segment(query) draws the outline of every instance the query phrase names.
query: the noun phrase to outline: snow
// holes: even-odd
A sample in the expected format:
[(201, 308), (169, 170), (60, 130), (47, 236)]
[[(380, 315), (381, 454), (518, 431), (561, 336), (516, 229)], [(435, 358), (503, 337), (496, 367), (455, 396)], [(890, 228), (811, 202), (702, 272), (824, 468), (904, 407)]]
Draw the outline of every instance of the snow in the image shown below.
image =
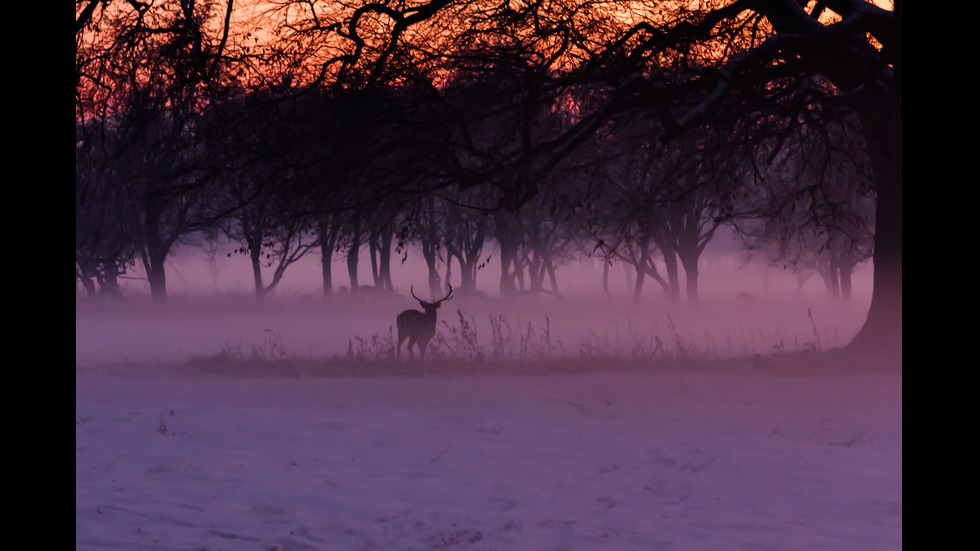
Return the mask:
[[(702, 317), (716, 324), (707, 328), (680, 314), (669, 319), (573, 314), (556, 304), (537, 304), (532, 315), (507, 310), (502, 316), (514, 329), (505, 361), (491, 362), (492, 338), (487, 316), (506, 307), (462, 301), (440, 310), (444, 349), (452, 348), (456, 308), (475, 323), (485, 354), (480, 360), (444, 354), (424, 363), (372, 358), (385, 345), (393, 313), (412, 304), (404, 300), (356, 310), (321, 304), (296, 308), (274, 304), (236, 311), (217, 301), (188, 301), (155, 313), (141, 305), (104, 306), (76, 305), (76, 549), (275, 550), (589, 549), (726, 550), (737, 549), (888, 550), (902, 547), (902, 358), (858, 356), (829, 349), (850, 337), (861, 322), (853, 313), (835, 319), (817, 307), (785, 317), (736, 318), (734, 310)], [(526, 353), (530, 326), (537, 346), (548, 340), (552, 348)]]

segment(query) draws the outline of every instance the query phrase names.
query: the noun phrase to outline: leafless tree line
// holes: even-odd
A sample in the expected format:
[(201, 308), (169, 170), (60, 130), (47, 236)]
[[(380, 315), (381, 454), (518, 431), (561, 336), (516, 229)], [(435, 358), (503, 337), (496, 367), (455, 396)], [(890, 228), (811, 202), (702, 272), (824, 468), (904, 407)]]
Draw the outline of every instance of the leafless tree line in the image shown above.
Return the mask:
[[(582, 0), (516, 4), (458, 0), (419, 2), (276, 2), (261, 9), (237, 2), (76, 0), (76, 280), (89, 295), (118, 294), (118, 281), (141, 263), (153, 297), (166, 299), (166, 260), (179, 242), (209, 246), (226, 239), (250, 260), (257, 298), (272, 292), (290, 264), (315, 251), (323, 257), (324, 295), (335, 288), (334, 256), (346, 257), (350, 287), (392, 290), (392, 264), (417, 247), (429, 269), (430, 293), (439, 297), (453, 277), (460, 295), (474, 288), (478, 270), (496, 253), (501, 293), (559, 291), (557, 268), (581, 253), (629, 264), (636, 272), (635, 297), (650, 278), (673, 300), (698, 301), (698, 258), (721, 225), (734, 226), (747, 247), (765, 252), (775, 261), (820, 272), (830, 292), (846, 297), (850, 272), (873, 254), (876, 270), (871, 325), (893, 336), (896, 300), (900, 333), (901, 261), (901, 3), (890, 13), (860, 0), (828, 0), (806, 12), (798, 3), (733, 1), (667, 9), (639, 1), (610, 5)], [(373, 281), (362, 285), (356, 275), (363, 251), (369, 256)]]
[[(418, 173), (433, 167), (412, 167), (408, 159), (394, 159), (387, 169), (383, 156), (370, 153), (359, 161), (385, 176), (374, 176), (353, 166), (346, 168), (320, 165), (327, 155), (309, 154), (319, 166), (310, 166), (309, 159), (287, 160), (293, 149), (250, 159), (227, 151), (258, 148), (285, 129), (295, 133), (300, 122), (263, 122), (255, 144), (200, 144), (201, 150), (217, 149), (205, 162), (178, 151), (159, 163), (189, 159), (200, 167), (183, 167), (188, 174), (169, 182), (149, 178), (148, 171), (162, 170), (144, 161), (164, 154), (168, 144), (130, 145), (113, 162), (92, 152), (92, 144), (79, 145), (78, 161), (101, 164), (75, 174), (81, 196), (76, 209), (76, 275), (89, 296), (119, 295), (118, 279), (140, 261), (148, 275), (157, 267), (160, 278), (148, 280), (155, 297), (166, 297), (163, 262), (176, 243), (213, 248), (219, 242), (234, 244), (234, 253), (248, 258), (257, 299), (273, 291), (291, 265), (312, 252), (322, 257), (324, 296), (329, 297), (339, 284), (332, 270), (336, 258), (345, 258), (348, 271), (342, 284), (355, 292), (394, 292), (392, 266), (412, 251), (421, 253), (428, 269), (430, 293), (437, 297), (451, 280), (461, 295), (475, 290), (478, 271), (496, 255), (501, 295), (538, 291), (560, 294), (558, 268), (581, 255), (597, 256), (609, 264), (626, 262), (635, 272), (634, 300), (639, 301), (645, 279), (656, 281), (670, 300), (679, 300), (683, 288), (690, 303), (697, 304), (698, 261), (705, 247), (722, 224), (742, 226), (747, 245), (770, 252), (772, 258), (819, 272), (836, 295), (848, 276), (870, 253), (870, 202), (853, 202), (860, 177), (838, 174), (839, 190), (807, 183), (803, 152), (798, 160), (782, 159), (790, 180), (766, 179), (786, 188), (758, 196), (741, 194), (749, 178), (736, 153), (686, 137), (668, 144), (609, 138), (561, 167), (541, 183), (541, 191), (515, 210), (500, 209), (501, 191), (486, 187), (445, 186)], [(358, 279), (359, 262), (371, 262), (371, 281)], [(764, 201), (797, 201), (801, 206), (775, 208)], [(345, 151), (345, 162), (352, 163), (355, 151)], [(320, 178), (330, 185), (326, 190), (315, 182)], [(770, 221), (761, 212), (777, 213)]]

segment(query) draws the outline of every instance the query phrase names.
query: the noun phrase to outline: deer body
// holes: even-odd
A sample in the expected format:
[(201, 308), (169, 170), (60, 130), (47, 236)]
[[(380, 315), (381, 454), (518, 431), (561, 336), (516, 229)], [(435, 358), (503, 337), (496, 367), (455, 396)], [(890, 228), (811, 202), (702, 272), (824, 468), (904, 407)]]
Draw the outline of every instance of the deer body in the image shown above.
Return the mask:
[(400, 357), (400, 350), (403, 342), (407, 339), (409, 358), (413, 357), (413, 346), (418, 345), (420, 359), (424, 360), (425, 352), (429, 342), (435, 334), (437, 317), (436, 312), (442, 302), (451, 298), (452, 290), (451, 284), (447, 296), (435, 302), (425, 302), (414, 295), (414, 291), (412, 287), (412, 296), (422, 305), (423, 311), (413, 310), (405, 310), (396, 317), (396, 323), (398, 334), (398, 342), (396, 352), (396, 357)]

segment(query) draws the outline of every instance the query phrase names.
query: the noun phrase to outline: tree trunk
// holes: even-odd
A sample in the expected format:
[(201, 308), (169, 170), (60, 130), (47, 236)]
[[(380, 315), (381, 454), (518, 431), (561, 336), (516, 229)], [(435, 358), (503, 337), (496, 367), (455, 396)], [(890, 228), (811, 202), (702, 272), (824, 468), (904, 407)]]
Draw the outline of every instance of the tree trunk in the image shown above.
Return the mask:
[(852, 267), (840, 267), (840, 299), (843, 304), (850, 304), (851, 300), (852, 282)]
[(645, 276), (645, 269), (640, 266), (642, 265), (638, 264), (636, 266), (636, 279), (634, 284), (633, 299), (633, 304), (639, 304), (641, 300), (642, 294), (642, 289)]
[(94, 299), (97, 297), (95, 284), (92, 279), (92, 278), (86, 275), (79, 276), (84, 290), (88, 299)]
[(610, 265), (609, 261), (604, 259), (603, 262), (603, 268), (602, 287), (605, 295), (607, 299), (612, 299), (611, 294), (609, 290), (609, 271)]
[(839, 288), (840, 280), (840, 274), (838, 265), (831, 254), (831, 258), (824, 269), (822, 261), (818, 272), (825, 283), (825, 292), (828, 298), (836, 301), (840, 301), (840, 292)]
[(261, 239), (255, 239), (249, 238), (247, 242), (255, 292), (256, 301), (263, 302), (265, 291), (261, 269)]
[(372, 231), (368, 241), (368, 249), (371, 266), (372, 278), (373, 284), (376, 289), (381, 289), (382, 287), (379, 265), (378, 263), (380, 258), (379, 247), (376, 237), (375, 232)]
[[(447, 254), (446, 261), (446, 267), (445, 276), (444, 280), (447, 282), (447, 286), (451, 284), (451, 278), (452, 256)], [(431, 296), (438, 296), (441, 292), (441, 288), (439, 293), (433, 292)]]
[(321, 265), (322, 289), (323, 297), (327, 299), (331, 297), (332, 293), (332, 246), (330, 245), (321, 243), (321, 254), (322, 258)]
[(438, 258), (438, 244), (434, 230), (430, 230), (428, 237), (423, 237), (421, 245), (422, 253), (426, 264), (428, 275), (428, 283), (431, 296), (437, 296), (442, 288), (441, 285), (441, 278), (438, 272), (438, 268), (437, 264)]
[(110, 264), (106, 269), (104, 276), (97, 276), (97, 280), (99, 285), (99, 289), (98, 293), (100, 297), (109, 297), (117, 299), (122, 299), (122, 294), (115, 271), (115, 266)]
[(680, 292), (680, 282), (677, 259), (677, 254), (674, 249), (668, 246), (664, 243), (660, 245), (663, 256), (668, 283), (668, 287), (666, 291), (666, 295), (669, 302), (673, 304), (679, 302)]
[(441, 289), (441, 279), (436, 268), (434, 264), (429, 267), (428, 274), (428, 283), (430, 290), (430, 296), (438, 296)]
[(699, 292), (699, 269), (698, 264), (699, 260), (699, 256), (696, 251), (689, 251), (679, 256), (685, 272), (686, 290), (688, 306), (696, 308), (700, 305)]
[(544, 272), (544, 268), (543, 261), (540, 255), (533, 253), (527, 263), (528, 268), (529, 288), (532, 291), (539, 291), (543, 288)]
[(164, 259), (167, 253), (161, 253), (158, 251), (150, 251), (148, 256), (144, 257), (144, 264), (147, 274), (147, 280), (150, 287), (151, 297), (156, 301), (163, 302), (167, 300), (166, 277), (164, 267)]
[(554, 266), (554, 265), (549, 259), (545, 261), (545, 269), (549, 278), (549, 282), (552, 288), (552, 290), (556, 295), (560, 293)]
[(161, 302), (165, 302), (167, 297), (166, 282), (166, 277), (164, 268), (164, 264), (167, 254), (167, 250), (161, 242), (158, 236), (151, 231), (155, 229), (151, 224), (150, 231), (146, 232), (144, 244), (140, 253), (146, 274), (147, 280), (150, 287), (151, 297), (156, 301)]
[(425, 261), (428, 273), (428, 283), (431, 296), (439, 296), (442, 288), (437, 263), (439, 259), (440, 239), (437, 229), (437, 217), (434, 199), (430, 196), (426, 196), (422, 198), (423, 204), (420, 216), (422, 229), (419, 235), (421, 251)]
[(874, 171), (876, 190), (876, 207), (873, 262), (874, 266), (872, 299), (866, 321), (849, 346), (853, 349), (901, 353), (902, 343), (902, 131), (901, 93), (869, 98), (860, 111), (869, 158)]
[(460, 270), (461, 274), (460, 289), (467, 291), (475, 291), (476, 263), (477, 259), (471, 257), (464, 262), (461, 258), (460, 261)]
[(359, 244), (352, 244), (347, 255), (347, 264), (351, 293), (354, 294), (358, 288), (358, 276), (357, 272), (358, 268), (358, 264)]
[(391, 274), (391, 247), (394, 235), (390, 230), (383, 234), (380, 252), (380, 269), (381, 283), (386, 291), (393, 291), (393, 284)]
[(501, 275), (500, 280), (500, 292), (502, 296), (513, 295), (516, 291), (514, 270), (518, 267), (518, 259), (519, 237), (517, 233), (515, 215), (509, 212), (501, 211), (496, 214), (496, 222), (497, 238), (500, 248)]

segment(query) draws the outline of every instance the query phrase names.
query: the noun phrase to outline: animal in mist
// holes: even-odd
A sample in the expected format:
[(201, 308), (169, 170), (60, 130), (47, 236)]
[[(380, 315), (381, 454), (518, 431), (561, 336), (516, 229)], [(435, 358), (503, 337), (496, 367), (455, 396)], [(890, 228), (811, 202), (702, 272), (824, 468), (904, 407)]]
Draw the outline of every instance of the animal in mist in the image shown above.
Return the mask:
[(412, 297), (419, 301), (423, 311), (409, 309), (398, 314), (396, 321), (398, 336), (396, 352), (396, 358), (400, 357), (400, 350), (403, 342), (407, 339), (409, 357), (413, 358), (413, 345), (418, 345), (420, 360), (424, 360), (425, 352), (429, 342), (435, 334), (437, 317), (436, 311), (442, 302), (452, 298), (452, 286), (448, 284), (449, 292), (445, 297), (434, 302), (426, 302), (414, 295), (414, 287), (411, 288)]

